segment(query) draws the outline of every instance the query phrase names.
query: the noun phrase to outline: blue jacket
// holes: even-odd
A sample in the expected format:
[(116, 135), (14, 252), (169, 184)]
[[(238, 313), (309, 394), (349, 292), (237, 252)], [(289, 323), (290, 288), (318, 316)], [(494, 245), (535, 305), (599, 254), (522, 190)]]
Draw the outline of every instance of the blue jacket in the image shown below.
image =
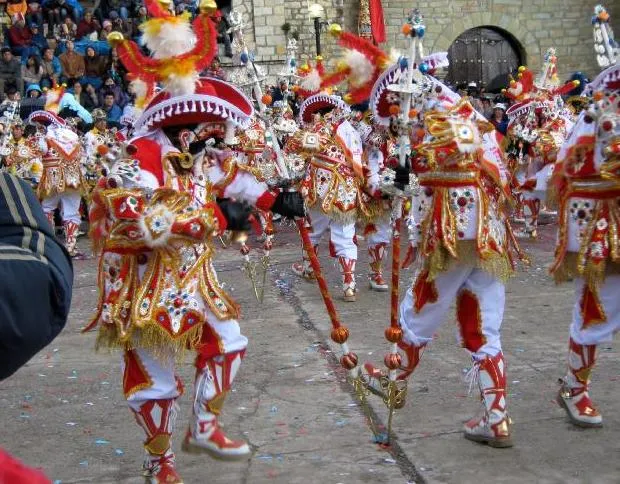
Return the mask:
[(0, 382), (15, 372), (58, 335), (66, 323), (71, 303), (73, 276), (72, 262), (64, 247), (55, 237), (36, 196), (26, 182), (6, 173), (0, 173), (0, 275)]
[(108, 122), (118, 123), (120, 120), (121, 115), (122, 117), (122, 110), (117, 104), (113, 104), (113, 105), (109, 110), (105, 108), (104, 108), (106, 111), (108, 116), (107, 119)]

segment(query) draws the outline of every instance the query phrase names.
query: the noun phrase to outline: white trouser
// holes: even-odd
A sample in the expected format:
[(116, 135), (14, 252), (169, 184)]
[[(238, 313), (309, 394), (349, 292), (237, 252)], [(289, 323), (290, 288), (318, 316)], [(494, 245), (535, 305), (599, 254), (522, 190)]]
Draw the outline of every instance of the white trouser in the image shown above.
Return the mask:
[(330, 253), (335, 253), (335, 257), (342, 257), (353, 260), (357, 260), (357, 246), (355, 240), (355, 223), (343, 224), (332, 220), (319, 210), (310, 210), (309, 214), (309, 218), (312, 228), (310, 235), (310, 239), (313, 246), (318, 245), (323, 234), (329, 229), (330, 231)]
[(607, 321), (599, 323), (591, 323), (586, 328), (582, 327), (584, 322), (581, 304), (584, 289), (586, 287), (583, 279), (578, 277), (575, 281), (575, 302), (573, 310), (573, 317), (570, 329), (570, 335), (575, 342), (582, 345), (596, 345), (611, 342), (614, 334), (620, 330), (620, 275), (607, 276), (598, 289), (598, 296)]
[(390, 244), (392, 236), (392, 226), (391, 221), (389, 217), (386, 217), (376, 221), (375, 226), (375, 231), (367, 235), (367, 239), (366, 237), (368, 247), (371, 248), (381, 244)]
[[(408, 290), (400, 306), (400, 322), (406, 342), (419, 346), (430, 342), (438, 328), (444, 321), (453, 301), (457, 298), (457, 308), (458, 338), (462, 345), (476, 357), (495, 356), (501, 351), (500, 330), (503, 317), (505, 301), (505, 288), (503, 283), (489, 273), (465, 264), (455, 264), (450, 270), (440, 273), (434, 280), (429, 282), (425, 291), (421, 291), (420, 280), (426, 273), (418, 273), (413, 287)], [(416, 294), (426, 294), (426, 296), (414, 297), (414, 292), (417, 288)]]
[[(177, 398), (180, 394), (180, 388), (175, 373), (175, 360), (173, 354), (168, 358), (153, 355), (151, 351), (141, 348), (133, 349), (133, 355), (124, 355), (122, 365), (124, 393), (130, 407), (137, 411), (147, 401), (151, 400)], [(248, 339), (241, 334), (239, 325), (236, 320), (219, 321), (209, 311), (201, 339), (202, 346), (197, 349), (198, 358), (215, 358), (221, 355), (241, 351), (247, 347)]]
[(80, 192), (71, 190), (45, 198), (42, 202), (42, 208), (46, 214), (53, 212), (60, 204), (61, 208), (61, 217), (64, 222), (73, 222), (78, 224), (82, 221), (79, 212), (81, 200)]

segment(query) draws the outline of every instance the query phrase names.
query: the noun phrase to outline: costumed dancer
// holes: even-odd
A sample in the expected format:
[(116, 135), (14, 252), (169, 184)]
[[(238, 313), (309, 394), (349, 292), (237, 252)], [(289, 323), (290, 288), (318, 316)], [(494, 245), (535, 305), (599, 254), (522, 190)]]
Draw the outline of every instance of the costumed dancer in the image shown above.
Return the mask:
[[(298, 94), (305, 97), (299, 113), (300, 130), (289, 138), (283, 153), (293, 172), (305, 171), (300, 187), (308, 208), (311, 227), (310, 238), (316, 252), (320, 240), (326, 231), (330, 230), (329, 254), (337, 259), (342, 277), (343, 300), (353, 303), (356, 299), (355, 269), (357, 258), (357, 244), (355, 234), (355, 223), (361, 212), (367, 211), (367, 204), (370, 198), (364, 191), (365, 180), (362, 157), (362, 142), (359, 134), (347, 119), (351, 109), (342, 99), (326, 92), (320, 93), (322, 66), (319, 58), (317, 67), (311, 70), (301, 84)], [(308, 257), (304, 255), (302, 262), (293, 264), (292, 269), (295, 274), (310, 280), (315, 278)]]
[(505, 211), (510, 194), (504, 169), (492, 125), (476, 112), (467, 99), (463, 99), (445, 112), (431, 111), (425, 115), (426, 128), (431, 138), (417, 148), (418, 156), (414, 163), (414, 172), (418, 175), (421, 191), (412, 198), (410, 230), (421, 268), (400, 306), (400, 323), (404, 337), (400, 345), (405, 354), (406, 362), (398, 379), (407, 378), (416, 368), (424, 350), (443, 321), (452, 303), (456, 298), (456, 313), (462, 345), (471, 353), (473, 365), (469, 378), (479, 386), (484, 412), (481, 417), (472, 419), (464, 425), (464, 437), (496, 447), (512, 447), (510, 423), (506, 408), (506, 365), (501, 345), (500, 332), (504, 309), (505, 293), (504, 281), (513, 271), (511, 248), (514, 244)]
[[(620, 222), (620, 60), (597, 50), (600, 66), (608, 66), (585, 90), (593, 99), (592, 104), (580, 117), (560, 153), (551, 186), (559, 198), (559, 235), (555, 261), (551, 270), (557, 282), (575, 279), (575, 294), (569, 340), (567, 374), (560, 380), (561, 386), (557, 399), (573, 424), (583, 427), (598, 427), (602, 425), (602, 415), (590, 398), (589, 389), (591, 372), (595, 364), (598, 345), (611, 342), (615, 333), (620, 329), (620, 246), (619, 240)], [(601, 18), (602, 6), (595, 8), (595, 41), (601, 34), (601, 29), (606, 30), (605, 37), (613, 42), (613, 38), (606, 29), (607, 16)]]
[(105, 171), (106, 165), (104, 158), (117, 142), (116, 135), (116, 129), (109, 129), (107, 123), (107, 113), (102, 109), (98, 108), (93, 110), (92, 115), (94, 124), (93, 128), (84, 135), (83, 142), (85, 154), (84, 172), (84, 176), (88, 189), (88, 197)]
[(4, 159), (4, 163), (9, 172), (28, 182), (36, 190), (42, 175), (43, 167), (36, 137), (35, 135), (26, 136), (24, 126), (22, 121), (18, 119), (12, 124), (11, 129), (12, 133), (6, 147), (6, 155)]
[(503, 91), (507, 97), (516, 101), (506, 112), (509, 120), (508, 131), (508, 151), (513, 175), (513, 186), (519, 195), (525, 228), (515, 233), (518, 237), (536, 238), (539, 216), (546, 197), (547, 187), (558, 152), (573, 126), (572, 113), (565, 107), (561, 96), (575, 88), (579, 81), (571, 81), (560, 87), (557, 72), (555, 49), (551, 48), (546, 52), (542, 71), (538, 79), (534, 80), (533, 73), (525, 67), (520, 67), (518, 80), (512, 81), (510, 87)]
[(86, 191), (86, 186), (82, 173), (82, 166), (84, 155), (81, 139), (75, 131), (46, 105), (46, 111), (35, 111), (28, 118), (29, 123), (38, 123), (46, 125), (45, 134), (38, 138), (38, 148), (43, 166), (43, 171), (38, 186), (37, 193), (50, 224), (54, 228), (54, 211), (59, 207), (65, 238), (65, 246), (72, 257), (80, 256), (77, 247), (77, 238), (81, 221), (80, 210), (81, 198)]
[(217, 79), (198, 78), (198, 73), (209, 63), (216, 53), (216, 31), (208, 16), (216, 10), (215, 2), (201, 3), (201, 12), (191, 24), (187, 16), (174, 17), (162, 2), (146, 1), (147, 9), (152, 18), (142, 25), (143, 39), (154, 57), (145, 57), (134, 43), (115, 33), (110, 39), (129, 71), (148, 83), (161, 82), (164, 88), (151, 99), (134, 125), (136, 136), (128, 142), (123, 158), (114, 164), (93, 194), (91, 213), (91, 234), (96, 245), (102, 248), (99, 276), (99, 304), (96, 316), (86, 330), (99, 326), (98, 345), (123, 348), (123, 390), (131, 411), (146, 434), (144, 476), (151, 483), (181, 483), (170, 444), (177, 412), (176, 399), (184, 392), (175, 371), (175, 359), (187, 349), (196, 350), (196, 371), (191, 420), (181, 448), (188, 453), (205, 453), (219, 459), (247, 459), (252, 452), (245, 441), (228, 439), (219, 424), (218, 417), (245, 353), (247, 338), (240, 333), (237, 305), (221, 288), (211, 262), (213, 256), (212, 237), (223, 230), (248, 230), (249, 208), (225, 198), (215, 205), (215, 196), (250, 200), (265, 209), (279, 210), (288, 216), (303, 215), (303, 209), (285, 210), (284, 196), (271, 193), (266, 186), (229, 163), (205, 156), (203, 140), (194, 141), (192, 130), (200, 123), (225, 123), (233, 133), (235, 126), (248, 126), (254, 112), (250, 100), (232, 85)]

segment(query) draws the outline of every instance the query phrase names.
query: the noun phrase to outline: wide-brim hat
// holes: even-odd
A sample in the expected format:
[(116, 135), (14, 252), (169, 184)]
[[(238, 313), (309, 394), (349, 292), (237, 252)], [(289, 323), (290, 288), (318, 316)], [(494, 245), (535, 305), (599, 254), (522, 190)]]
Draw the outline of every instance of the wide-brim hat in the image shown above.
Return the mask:
[(596, 91), (602, 90), (609, 91), (615, 91), (620, 90), (620, 64), (615, 64), (602, 71), (594, 80), (587, 85), (582, 94), (584, 96), (591, 96)]
[(51, 124), (62, 127), (66, 126), (66, 121), (54, 113), (49, 111), (38, 110), (33, 112), (28, 116), (27, 121), (28, 124), (36, 123), (41, 124), (47, 126)]
[(136, 131), (149, 131), (165, 127), (190, 125), (213, 122), (231, 122), (236, 126), (243, 128), (248, 126), (254, 113), (254, 108), (249, 98), (233, 85), (225, 81), (214, 78), (201, 77), (196, 82), (194, 93), (185, 95), (173, 96), (167, 91), (162, 90), (154, 96), (136, 121), (134, 127)]
[(350, 108), (340, 97), (324, 93), (319, 93), (306, 98), (300, 107), (299, 114), (299, 120), (304, 123), (309, 123), (312, 121), (314, 113), (327, 108), (339, 109), (346, 113), (350, 113)]

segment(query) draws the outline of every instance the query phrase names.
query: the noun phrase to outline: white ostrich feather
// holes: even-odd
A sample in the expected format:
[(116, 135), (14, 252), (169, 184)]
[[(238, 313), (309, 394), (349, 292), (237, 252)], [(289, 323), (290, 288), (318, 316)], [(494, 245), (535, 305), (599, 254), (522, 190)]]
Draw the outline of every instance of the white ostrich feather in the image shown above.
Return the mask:
[(352, 86), (361, 86), (370, 81), (375, 67), (368, 58), (358, 51), (354, 50), (348, 50), (345, 55), (344, 60), (351, 70), (350, 78)]
[(153, 33), (148, 28), (143, 32), (142, 39), (144, 43), (152, 53), (153, 58), (158, 59), (170, 59), (190, 51), (196, 44), (197, 40), (189, 21), (180, 22), (178, 20), (170, 22), (162, 22), (159, 30), (153, 29)]
[(311, 92), (315, 92), (320, 90), (321, 82), (321, 77), (317, 69), (312, 69), (310, 73), (305, 77), (301, 83), (301, 88), (307, 91)]

